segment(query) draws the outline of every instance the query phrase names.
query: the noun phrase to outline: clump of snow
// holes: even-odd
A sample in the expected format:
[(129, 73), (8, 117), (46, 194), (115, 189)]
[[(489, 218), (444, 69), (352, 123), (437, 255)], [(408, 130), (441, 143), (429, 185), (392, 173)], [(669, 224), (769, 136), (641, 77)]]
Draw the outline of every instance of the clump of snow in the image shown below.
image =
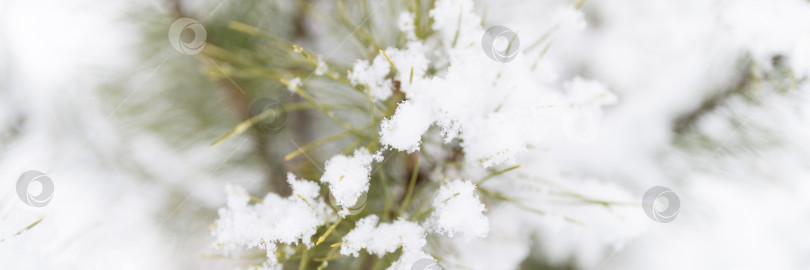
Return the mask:
[(407, 12), (401, 12), (398, 18), (397, 26), (400, 31), (406, 34), (408, 41), (417, 39), (415, 32), (415, 22), (414, 24), (415, 16), (413, 13)]
[[(473, 3), (468, 0), (440, 0), (430, 13), (437, 36), (431, 41), (418, 46), (409, 44), (407, 50), (400, 51), (391, 49), (386, 50), (398, 71), (396, 79), (400, 81), (407, 100), (401, 103), (393, 116), (381, 122), (381, 143), (398, 150), (412, 152), (419, 148), (421, 137), (431, 125), (435, 124), (440, 127), (446, 143), (458, 138), (464, 150), (466, 159), (481, 163), (484, 167), (517, 163), (516, 156), (531, 149), (548, 149), (561, 140), (579, 138), (581, 133), (591, 134), (601, 115), (601, 107), (615, 102), (615, 96), (609, 93), (602, 85), (577, 78), (563, 88), (570, 90), (565, 94), (551, 82), (542, 80), (545, 70), (533, 71), (534, 61), (519, 56), (509, 63), (495, 63), (485, 56), (480, 43), (484, 30), (480, 24), (480, 17), (473, 12)], [(426, 76), (428, 60), (436, 51), (442, 60), (431, 63), (442, 69), (432, 76)], [(578, 10), (568, 14), (569, 21), (577, 21)], [(411, 67), (413, 67), (413, 83), (411, 83)]]
[(358, 221), (354, 229), (344, 236), (341, 248), (340, 253), (344, 255), (350, 255), (357, 257), (361, 249), (364, 249), (371, 254), (381, 257), (388, 253), (396, 252), (401, 246), (402, 250), (402, 255), (387, 269), (392, 270), (405, 270), (410, 269), (411, 265), (418, 260), (424, 258), (433, 258), (422, 251), (427, 243), (425, 230), (417, 224), (403, 220), (398, 220), (392, 223), (383, 223), (378, 225), (379, 219), (376, 215), (370, 215)]
[(348, 208), (354, 206), (361, 195), (368, 191), (372, 161), (381, 159), (381, 154), (372, 155), (364, 147), (355, 151), (353, 156), (349, 157), (342, 155), (337, 155), (325, 162), (325, 171), (320, 180), (323, 183), (329, 184), (329, 189), (337, 204), (344, 208), (338, 212), (342, 217), (349, 214)]
[(354, 85), (363, 85), (367, 86), (372, 98), (376, 100), (384, 100), (391, 96), (393, 85), (391, 81), (386, 78), (390, 71), (390, 65), (383, 55), (379, 54), (377, 55), (370, 64), (368, 60), (357, 60), (354, 65), (350, 77), (351, 83)]
[(434, 209), (428, 222), (433, 226), (435, 231), (452, 237), (456, 234), (468, 237), (476, 237), (483, 238), (487, 236), (489, 232), (489, 220), (484, 214), (485, 208), (478, 197), (474, 192), (476, 188), (472, 182), (458, 179), (450, 181), (441, 187), (433, 201), (433, 207)]
[(382, 144), (390, 146), (398, 150), (411, 153), (419, 149), (421, 142), (421, 137), (427, 130), (433, 121), (431, 111), (422, 104), (408, 101), (405, 101), (398, 105), (394, 116), (381, 122), (381, 128), (380, 135)]
[[(407, 93), (411, 87), (413, 83), (417, 83), (420, 79), (424, 77), (430, 63), (426, 57), (425, 46), (418, 42), (409, 42), (406, 49), (402, 50), (394, 48), (388, 48), (385, 51), (398, 71), (395, 77), (400, 83), (400, 91)], [(385, 57), (381, 55), (377, 57)], [(412, 78), (414, 82), (411, 82)]]
[(226, 186), (228, 207), (218, 210), (219, 218), (213, 226), (212, 233), (216, 238), (217, 245), (227, 254), (242, 248), (258, 247), (267, 251), (268, 261), (270, 265), (277, 263), (275, 252), (277, 243), (290, 244), (301, 243), (308, 246), (312, 245), (311, 237), (316, 233), (317, 228), (334, 219), (331, 209), (319, 195), (319, 188), (316, 182), (304, 180), (297, 180), (293, 174), (289, 172), (287, 181), (291, 186), (293, 195), (283, 198), (274, 193), (268, 193), (260, 203), (249, 205), (250, 197), (243, 188), (230, 185)]
[(424, 51), (424, 46), (418, 42), (410, 42), (407, 49), (403, 50), (392, 48), (385, 49), (385, 53), (390, 58), (391, 62), (381, 53), (376, 56), (371, 62), (364, 60), (358, 60), (354, 65), (350, 75), (350, 79), (353, 85), (364, 85), (368, 86), (371, 96), (376, 100), (384, 100), (390, 97), (392, 93), (393, 85), (391, 80), (388, 76), (391, 72), (391, 64), (393, 63), (397, 70), (394, 78), (399, 81), (402, 92), (407, 92), (411, 85), (411, 79), (416, 80), (423, 77), (428, 67), (428, 63)]
[(314, 74), (319, 76), (323, 75), (328, 71), (328, 67), (327, 65), (321, 56), (320, 55), (317, 59), (317, 66), (314, 72)]
[(296, 92), (296, 89), (302, 86), (302, 80), (298, 77), (294, 77), (288, 81), (287, 88), (288, 90), (292, 92)]

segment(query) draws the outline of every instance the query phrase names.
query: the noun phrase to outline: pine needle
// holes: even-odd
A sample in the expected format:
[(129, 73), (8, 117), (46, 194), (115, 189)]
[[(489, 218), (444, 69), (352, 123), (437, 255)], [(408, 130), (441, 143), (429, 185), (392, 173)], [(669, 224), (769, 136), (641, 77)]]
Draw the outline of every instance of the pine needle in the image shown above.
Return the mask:
[(411, 66), (410, 73), (410, 75), (409, 84), (413, 84), (414, 67), (415, 66)]
[(455, 33), (454, 38), (452, 43), (451, 48), (455, 48), (455, 47), (457, 43), (461, 28), (462, 17), (463, 11), (463, 6), (461, 6), (459, 12), (459, 16), (457, 25), (457, 29)]
[(334, 224), (332, 224), (322, 236), (320, 236), (315, 245), (317, 246), (318, 245), (324, 241), (334, 230), (337, 226), (343, 219), (341, 216)]
[[(338, 255), (336, 256), (329, 256), (321, 258), (313, 258), (314, 261), (319, 262), (323, 262), (322, 266), (323, 265), (325, 265), (325, 263), (331, 260), (332, 260), (344, 257), (342, 255)], [(321, 269), (320, 267), (317, 269)]]
[(284, 108), (279, 107), (274, 109), (268, 110), (261, 113), (239, 123), (229, 132), (212, 143), (210, 146), (216, 145), (224, 141), (233, 136), (238, 135), (243, 133), (254, 125), (269, 117), (280, 113), (280, 110), (286, 110), (287, 112), (301, 110), (311, 109), (314, 107), (304, 102), (290, 104), (284, 105), (283, 104)]
[[(44, 220), (44, 217), (41, 218), (29, 225), (15, 233), (12, 237), (15, 237), (29, 230), (37, 225)], [(0, 242), (3, 242), (7, 239), (0, 239)]]
[(392, 61), (389, 57), (383, 50), (379, 50), (379, 51), (386, 59), (389, 63), (391, 67), (393, 75), (398, 73), (398, 71), (396, 67)]
[(284, 161), (288, 161), (296, 157), (301, 154), (326, 143), (338, 140), (350, 134), (348, 131), (344, 131), (337, 134), (317, 140), (307, 144), (284, 156)]
[(392, 191), (386, 202), (385, 207), (383, 214), (383, 217), (384, 221), (387, 221), (390, 215), (390, 212), (394, 197), (395, 191)]
[(267, 35), (262, 30), (253, 26), (239, 22), (235, 21), (231, 21), (228, 23), (228, 27), (233, 30), (247, 34), (255, 36), (263, 35)]
[(456, 197), (460, 195), (460, 193), (454, 193), (452, 196), (442, 201), (442, 203), (446, 203), (447, 202), (451, 199)]
[(481, 179), (481, 180), (475, 185), (480, 186), (485, 182), (497, 176), (515, 169), (522, 167), (522, 165), (517, 165), (498, 171), (497, 171)]
[(552, 40), (548, 42), (548, 43), (541, 52), (538, 57), (535, 61), (531, 67), (532, 72), (536, 67), (539, 62), (544, 56), (548, 51), (553, 43), (553, 40)]
[[(548, 214), (544, 211), (533, 208), (513, 199), (509, 198), (497, 193), (489, 191), (485, 189), (479, 187), (479, 191), (492, 198), (506, 202), (512, 203), (519, 208), (524, 210), (530, 212), (540, 215), (546, 215)], [(587, 226), (585, 223), (576, 219), (565, 216), (563, 216), (563, 220), (583, 226)]]
[[(332, 247), (323, 259), (321, 264), (317, 269), (317, 270), (321, 270), (325, 268), (327, 264), (328, 261), (334, 259), (342, 257), (342, 255), (337, 255), (339, 256), (332, 257), (332, 254), (339, 248), (335, 247)], [(316, 258), (315, 261), (318, 261), (318, 258)]]
[(585, 0), (579, 0), (575, 5), (575, 9), (580, 9), (583, 4), (584, 4)]
[(308, 255), (309, 250), (305, 248), (302, 255), (299, 266), (298, 270), (302, 270), (306, 269), (308, 262)]
[(405, 210), (410, 202), (412, 196), (419, 170), (419, 166), (420, 160), (419, 156), (417, 156), (413, 170), (412, 175), (410, 179), (406, 193), (406, 196), (401, 206), (400, 207), (400, 212)]
[(412, 217), (412, 221), (417, 221), (422, 217), (425, 215), (432, 213), (433, 210), (434, 212), (434, 208), (432, 207), (430, 208), (429, 208), (424, 211), (418, 213)]
[(289, 88), (294, 87), (295, 92), (313, 106), (317, 108), (325, 115), (331, 120), (346, 130), (357, 134), (362, 135), (362, 134), (353, 129), (349, 124), (335, 116), (334, 113), (324, 106), (316, 102), (310, 95), (305, 92), (298, 86), (294, 86), (284, 79), (280, 79), (281, 83)]
[(296, 195), (311, 207), (313, 206), (308, 202), (308, 200), (301, 195), (297, 193), (296, 194)]
[(481, 22), (480, 24), (482, 27), (485, 26), (486, 19), (488, 14), (487, 15), (488, 10), (488, 6), (486, 5), (484, 5), (484, 6), (481, 18)]
[(262, 203), (263, 201), (262, 199), (255, 197), (251, 195), (249, 195), (250, 200), (256, 203)]

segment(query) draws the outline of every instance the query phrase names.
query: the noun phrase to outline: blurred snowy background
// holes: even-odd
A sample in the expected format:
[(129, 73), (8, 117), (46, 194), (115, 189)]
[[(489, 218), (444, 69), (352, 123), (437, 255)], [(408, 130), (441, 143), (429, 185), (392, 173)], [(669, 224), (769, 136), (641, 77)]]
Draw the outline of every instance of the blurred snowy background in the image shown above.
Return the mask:
[[(475, 11), (486, 16), (486, 25), (505, 25), (517, 32), (525, 49), (554, 27), (553, 41), (538, 68), (554, 67), (543, 75), (561, 82), (577, 76), (601, 82), (618, 96), (618, 103), (606, 108), (595, 140), (561, 144), (541, 160), (524, 160), (522, 169), (536, 172), (557, 171), (568, 189), (602, 198), (620, 197), (639, 204), (645, 191), (653, 186), (668, 186), (680, 196), (681, 212), (672, 223), (656, 223), (646, 217), (640, 205), (601, 207), (562, 207), (561, 213), (590, 220), (586, 226), (546, 221), (509, 207), (490, 212), (490, 238), (457, 244), (458, 255), (449, 260), (477, 269), (808, 269), (810, 261), (810, 151), (810, 84), (810, 2), (802, 0), (711, 0), (585, 1), (577, 11), (576, 1), (554, 0), (532, 1), (476, 1)], [(202, 73), (200, 68), (190, 68), (193, 59), (176, 53), (165, 39), (174, 5), (161, 0), (117, 1), (77, 0), (0, 0), (0, 269), (232, 269), (245, 263), (213, 253), (208, 226), (217, 218), (217, 209), (225, 205), (224, 184), (231, 181), (262, 194), (273, 188), (265, 179), (281, 170), (267, 167), (251, 150), (257, 143), (247, 137), (235, 137), (214, 148), (208, 145), (238, 123), (236, 113), (217, 104), (227, 103), (228, 96), (209, 94), (222, 85), (181, 72)], [(210, 29), (238, 16), (265, 18), (266, 28), (295, 28), (262, 7), (240, 8), (239, 1), (180, 1), (183, 8), (209, 27), (209, 38), (223, 30)], [(40, 209), (23, 204), (14, 191), (18, 176), (29, 169), (47, 173), (56, 185), (53, 201)], [(306, 44), (328, 56), (335, 41), (306, 40)], [(178, 85), (188, 92), (166, 94), (165, 85)], [(165, 42), (143, 47), (150, 34)], [(280, 10), (296, 10), (295, 5), (267, 4)], [(335, 61), (353, 61), (340, 52)], [(29, 230), (22, 230), (39, 219), (43, 220)], [(623, 213), (621, 220), (609, 215), (614, 212)]]

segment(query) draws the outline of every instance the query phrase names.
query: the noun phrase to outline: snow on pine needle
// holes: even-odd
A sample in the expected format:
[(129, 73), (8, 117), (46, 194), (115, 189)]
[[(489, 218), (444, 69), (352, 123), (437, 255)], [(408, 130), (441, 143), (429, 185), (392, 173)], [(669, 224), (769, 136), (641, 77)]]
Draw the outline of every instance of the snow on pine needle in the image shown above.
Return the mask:
[(371, 254), (376, 255), (381, 257), (386, 254), (394, 252), (401, 248), (402, 254), (399, 259), (391, 264), (388, 270), (405, 270), (410, 269), (412, 264), (419, 259), (431, 257), (422, 250), (427, 243), (425, 238), (426, 234), (424, 228), (415, 223), (402, 220), (398, 220), (391, 223), (382, 223), (378, 224), (379, 218), (375, 215), (370, 215), (358, 221), (355, 228), (344, 237), (344, 241), (339, 252), (344, 255), (358, 256), (361, 249), (365, 250)]
[[(400, 80), (407, 83), (402, 89), (407, 98), (392, 117), (383, 121), (380, 136), (383, 143), (398, 150), (413, 151), (420, 145), (420, 139), (430, 125), (438, 125), (441, 129), (446, 143), (458, 138), (464, 149), (466, 158), (487, 167), (505, 164), (515, 164), (515, 156), (532, 148), (549, 148), (562, 139), (578, 139), (583, 132), (594, 128), (592, 115), (599, 116), (602, 105), (609, 105), (617, 101), (616, 96), (598, 83), (579, 78), (574, 80), (564, 92), (549, 82), (536, 78), (530, 59), (519, 56), (513, 61), (506, 63), (494, 62), (482, 53), (480, 43), (484, 29), (479, 25), (480, 19), (472, 10), (472, 1), (437, 1), (436, 8), (430, 13), (435, 22), (432, 28), (437, 32), (426, 45), (409, 44), (406, 50), (387, 50), (387, 55), (402, 55), (406, 57), (392, 59)], [(443, 58), (436, 63), (446, 62), (447, 67), (434, 76), (424, 76), (424, 59), (430, 59), (438, 54)], [(410, 71), (414, 70), (412, 81)], [(382, 57), (378, 56), (375, 63)]]
[(216, 238), (217, 245), (227, 254), (232, 253), (242, 248), (258, 247), (267, 251), (267, 261), (272, 264), (278, 263), (275, 252), (278, 244), (301, 244), (312, 247), (312, 237), (316, 232), (317, 228), (335, 219), (333, 211), (319, 195), (320, 188), (316, 182), (296, 179), (295, 175), (289, 172), (287, 181), (292, 188), (292, 196), (283, 198), (274, 193), (268, 193), (265, 197), (255, 204), (250, 204), (251, 196), (241, 187), (229, 185), (226, 190), (227, 194), (228, 207), (219, 210), (219, 218), (212, 227), (212, 233)]
[(472, 237), (485, 238), (489, 232), (489, 219), (484, 215), (485, 207), (475, 193), (475, 186), (472, 182), (463, 180), (453, 180), (442, 186), (433, 200), (434, 209), (427, 223), (431, 224), (435, 231), (452, 237), (457, 234), (468, 237)]
[(372, 155), (364, 148), (355, 151), (353, 156), (349, 157), (341, 155), (337, 155), (326, 161), (326, 168), (320, 180), (321, 182), (329, 185), (329, 189), (337, 204), (343, 208), (339, 213), (342, 216), (346, 216), (349, 212), (348, 208), (353, 206), (358, 202), (358, 198), (369, 189), (369, 179), (371, 171), (371, 161), (383, 159), (380, 154)]
[[(363, 251), (382, 260), (386, 254), (399, 254), (386, 269), (408, 269), (419, 259), (438, 259), (445, 255), (439, 250), (427, 248), (431, 234), (439, 238), (483, 239), (490, 236), (489, 203), (485, 204), (480, 194), (492, 194), (480, 187), (466, 175), (480, 176), (479, 171), (518, 164), (524, 155), (543, 156), (546, 151), (562, 141), (588, 139), (598, 127), (603, 107), (617, 102), (618, 98), (601, 83), (578, 77), (569, 80), (555, 81), (546, 62), (538, 66), (535, 58), (519, 54), (513, 61), (506, 63), (492, 61), (481, 49), (481, 38), (485, 30), (471, 0), (438, 0), (430, 12), (416, 11), (400, 12), (393, 23), (405, 39), (400, 47), (383, 48), (370, 59), (356, 59), (343, 82), (364, 92), (376, 130), (371, 130), (372, 145), (357, 147), (351, 156), (336, 154), (324, 162), (325, 170), (319, 180), (333, 198), (336, 209), (327, 206), (317, 182), (298, 180), (290, 173), (288, 180), (293, 188), (293, 195), (284, 199), (270, 192), (260, 203), (249, 204), (250, 198), (242, 188), (228, 187), (228, 207), (220, 210), (220, 218), (212, 232), (226, 252), (241, 248), (258, 247), (267, 250), (268, 258), (264, 266), (276, 268), (280, 263), (275, 254), (277, 245), (302, 245), (308, 250), (315, 250), (324, 239), (335, 239), (329, 251), (318, 250), (321, 269), (338, 256), (333, 254), (337, 247), (343, 256), (360, 257)], [(348, 211), (366, 194), (371, 201), (371, 187), (380, 183), (372, 180), (375, 161), (382, 167), (385, 163), (383, 152), (388, 151), (410, 157), (418, 156), (432, 127), (438, 131), (438, 143), (446, 145), (445, 151), (451, 152), (454, 144), (460, 146), (463, 158), (459, 167), (443, 171), (444, 162), (431, 162), (435, 172), (421, 184), (439, 188), (414, 189), (413, 185), (420, 178), (418, 162), (407, 172), (411, 179), (402, 179), (406, 187), (383, 187), (380, 211), (368, 208), (357, 217)], [(376, 104), (390, 104), (390, 110), (384, 117), (374, 118)], [(564, 17), (581, 22), (582, 15), (576, 9), (565, 9)], [(327, 64), (318, 56), (316, 75), (321, 76), (327, 69)], [(411, 196), (425, 202), (425, 207), (407, 208)], [(303, 83), (297, 79), (288, 83), (298, 92)], [(312, 239), (319, 231), (320, 238), (314, 246)], [(306, 266), (306, 250), (300, 265)], [(452, 156), (448, 154), (432, 157), (437, 158)]]

